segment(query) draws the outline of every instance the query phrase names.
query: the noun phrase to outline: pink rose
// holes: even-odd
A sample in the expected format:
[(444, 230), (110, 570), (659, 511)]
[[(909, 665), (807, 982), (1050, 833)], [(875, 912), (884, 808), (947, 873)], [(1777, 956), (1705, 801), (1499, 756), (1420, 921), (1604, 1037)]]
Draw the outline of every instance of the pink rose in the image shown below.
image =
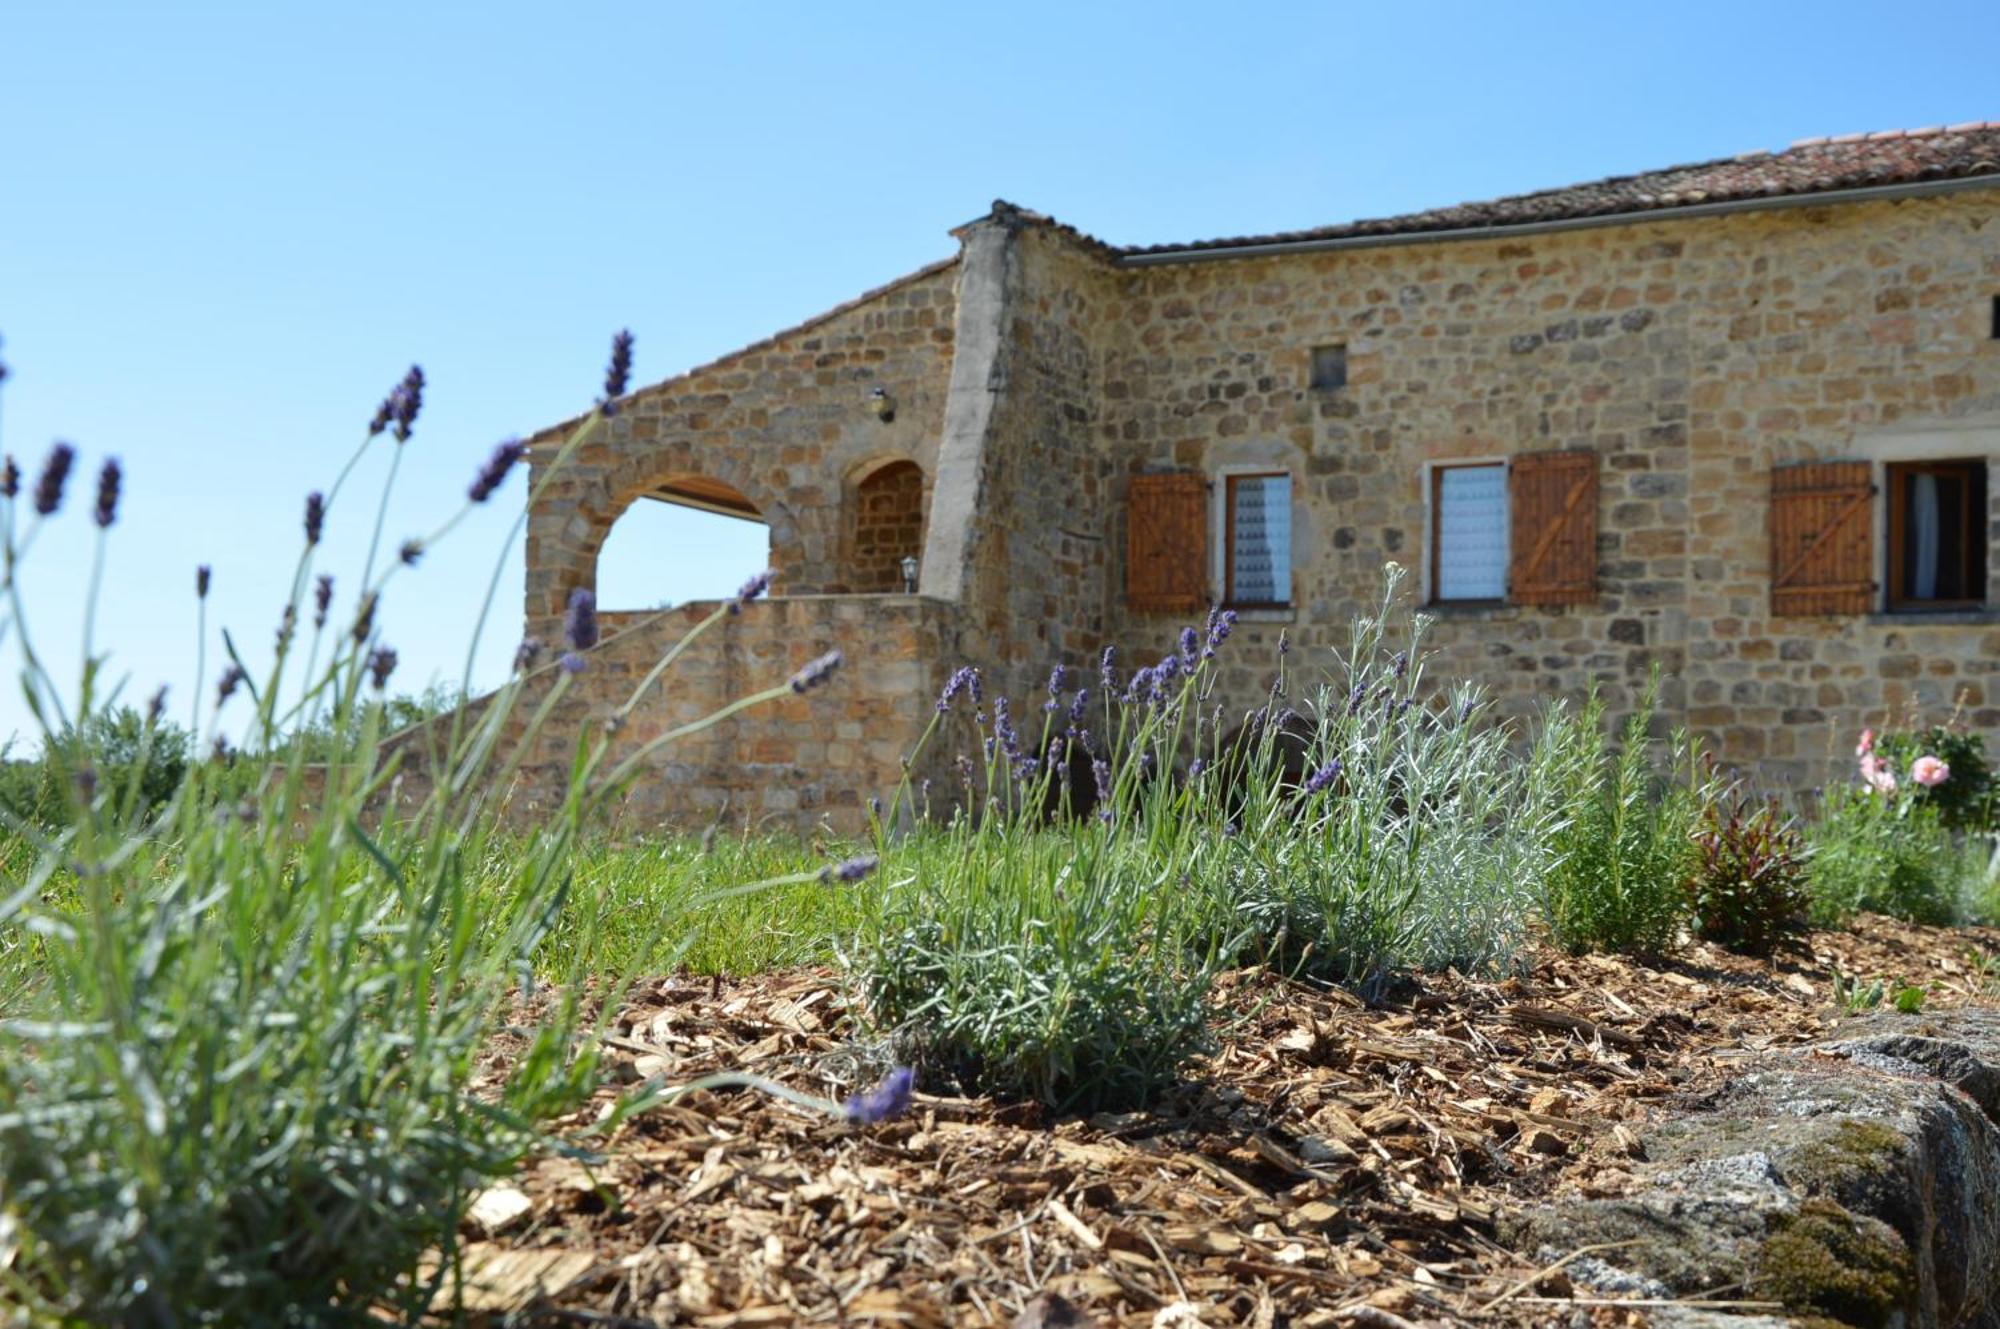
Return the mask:
[(1859, 766), (1861, 777), (1874, 790), (1886, 794), (1896, 792), (1898, 782), (1887, 761), (1871, 752), (1860, 759)]
[(1947, 763), (1934, 756), (1926, 755), (1916, 759), (1911, 769), (1911, 778), (1919, 784), (1928, 788), (1933, 788), (1946, 782), (1950, 776), (1950, 769)]
[(1874, 743), (1874, 735), (1872, 729), (1864, 729), (1861, 734), (1855, 751), (1857, 758), (1865, 758), (1873, 751)]

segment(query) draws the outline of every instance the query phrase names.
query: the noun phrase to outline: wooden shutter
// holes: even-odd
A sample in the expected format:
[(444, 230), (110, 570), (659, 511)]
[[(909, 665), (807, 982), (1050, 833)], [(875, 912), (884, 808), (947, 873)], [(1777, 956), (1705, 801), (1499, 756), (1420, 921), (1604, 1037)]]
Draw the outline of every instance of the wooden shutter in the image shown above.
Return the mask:
[(1208, 485), (1201, 474), (1190, 472), (1133, 474), (1130, 478), (1127, 509), (1126, 591), (1128, 607), (1141, 612), (1194, 612), (1208, 605), (1207, 567)]
[(1794, 616), (1868, 613), (1874, 600), (1872, 529), (1872, 475), (1868, 462), (1835, 462), (1788, 465), (1772, 469), (1770, 507), (1771, 551), (1771, 613)]
[(1511, 558), (1509, 572), (1509, 596), (1513, 602), (1526, 605), (1564, 605), (1590, 603), (1597, 595), (1597, 524), (1598, 460), (1595, 451), (1579, 450), (1519, 454), (1509, 465)]

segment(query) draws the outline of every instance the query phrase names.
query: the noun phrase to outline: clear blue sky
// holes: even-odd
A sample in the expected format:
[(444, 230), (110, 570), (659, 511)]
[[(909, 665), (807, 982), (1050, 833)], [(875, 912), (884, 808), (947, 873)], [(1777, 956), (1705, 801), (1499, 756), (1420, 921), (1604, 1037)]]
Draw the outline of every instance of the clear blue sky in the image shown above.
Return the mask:
[[(194, 655), (193, 567), (216, 565), (215, 617), (264, 655), (297, 551), (302, 495), (330, 480), (385, 390), (416, 360), (432, 383), (388, 526), (396, 540), (448, 514), (492, 443), (578, 411), (597, 391), (610, 332), (635, 330), (639, 382), (658, 381), (952, 251), (946, 231), (1005, 196), (1116, 242), (1161, 242), (1336, 222), (1787, 144), (1798, 137), (2000, 117), (2000, 7), (1987, 0), (1888, 7), (1837, 0), (1782, 4), (952, 5), (105, 4), (11, 2), (0, 15), (0, 308), (0, 443), (32, 473), (53, 438), (74, 439), (85, 456), (70, 511), (36, 548), (23, 580), (39, 642), (73, 676), (88, 555), (87, 482), (105, 453), (124, 459), (128, 499), (113, 543), (99, 636), (140, 697), (167, 681), (184, 716)], [(401, 651), (403, 688), (457, 676), (495, 550), (524, 493), (519, 478), (384, 604), (385, 637)], [(619, 539), (611, 599), (654, 604), (732, 588), (758, 561), (757, 545), (678, 521)], [(381, 471), (368, 471), (331, 520), (330, 565), (351, 584)], [(477, 681), (495, 680), (519, 635), (519, 551), (510, 560)], [(0, 687), (0, 736), (21, 728), (25, 715), (12, 682)]]

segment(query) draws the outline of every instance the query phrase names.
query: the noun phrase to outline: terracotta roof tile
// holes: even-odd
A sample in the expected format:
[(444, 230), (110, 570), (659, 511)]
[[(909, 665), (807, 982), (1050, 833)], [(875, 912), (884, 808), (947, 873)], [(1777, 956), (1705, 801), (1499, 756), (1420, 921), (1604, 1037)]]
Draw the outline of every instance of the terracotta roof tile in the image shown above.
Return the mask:
[(1759, 152), (1478, 202), (1301, 231), (1164, 245), (1126, 247), (1115, 251), (1128, 256), (1321, 240), (1488, 228), (1676, 209), (1706, 204), (1815, 194), (1830, 191), (2000, 175), (2000, 120), (1803, 140), (1777, 152)]

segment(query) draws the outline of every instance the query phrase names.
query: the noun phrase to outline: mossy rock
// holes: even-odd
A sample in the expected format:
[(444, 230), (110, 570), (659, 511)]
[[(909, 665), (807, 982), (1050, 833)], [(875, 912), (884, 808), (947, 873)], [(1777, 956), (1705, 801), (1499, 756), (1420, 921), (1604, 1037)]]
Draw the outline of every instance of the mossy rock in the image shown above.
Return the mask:
[(1806, 1201), (1797, 1212), (1776, 1222), (1756, 1253), (1751, 1285), (1753, 1295), (1778, 1301), (1795, 1313), (1818, 1314), (1865, 1329), (1888, 1325), (1916, 1309), (1916, 1264), (1906, 1244), (1892, 1228), (1878, 1220), (1854, 1215), (1833, 1200), (1822, 1197)]

